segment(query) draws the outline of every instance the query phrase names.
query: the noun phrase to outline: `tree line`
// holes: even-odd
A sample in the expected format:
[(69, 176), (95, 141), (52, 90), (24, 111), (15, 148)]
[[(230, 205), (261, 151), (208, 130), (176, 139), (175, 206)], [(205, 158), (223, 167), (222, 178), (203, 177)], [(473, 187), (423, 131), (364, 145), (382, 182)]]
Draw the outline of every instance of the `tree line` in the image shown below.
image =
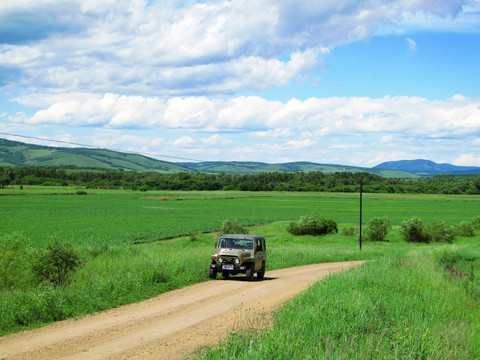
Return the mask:
[(209, 174), (200, 172), (192, 173), (183, 172), (166, 174), (145, 172), (133, 172), (120, 170), (86, 169), (71, 167), (66, 168), (44, 167), (0, 167), (0, 187), (4, 188), (13, 185), (75, 186), (81, 186), (87, 188), (118, 188), (143, 191), (152, 190), (230, 190), (253, 191), (307, 191), (330, 192), (360, 192), (360, 179), (362, 179), (363, 191), (369, 193), (414, 193), (437, 194), (480, 194), (480, 175), (441, 175), (414, 179), (396, 178), (386, 178), (366, 172), (357, 173), (351, 172), (324, 173), (320, 171), (306, 172), (274, 172), (254, 174)]

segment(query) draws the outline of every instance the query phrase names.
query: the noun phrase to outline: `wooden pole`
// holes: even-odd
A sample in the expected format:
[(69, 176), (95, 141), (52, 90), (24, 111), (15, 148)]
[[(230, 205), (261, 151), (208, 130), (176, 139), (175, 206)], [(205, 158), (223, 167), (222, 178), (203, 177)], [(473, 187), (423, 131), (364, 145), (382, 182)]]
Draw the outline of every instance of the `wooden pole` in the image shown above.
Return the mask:
[(361, 252), (362, 248), (362, 194), (363, 190), (362, 185), (363, 176), (360, 176), (360, 206), (359, 225), (359, 249)]

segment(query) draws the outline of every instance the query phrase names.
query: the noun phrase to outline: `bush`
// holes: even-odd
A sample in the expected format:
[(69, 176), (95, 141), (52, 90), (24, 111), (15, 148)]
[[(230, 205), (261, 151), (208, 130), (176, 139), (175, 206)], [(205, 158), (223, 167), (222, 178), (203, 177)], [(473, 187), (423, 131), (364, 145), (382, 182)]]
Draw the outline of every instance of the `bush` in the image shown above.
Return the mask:
[(233, 219), (228, 219), (224, 221), (223, 221), (219, 230), (222, 234), (248, 234), (248, 231), (244, 226), (240, 225), (237, 219), (231, 220)]
[(342, 229), (341, 234), (345, 236), (352, 236), (357, 235), (359, 231), (358, 228), (354, 227), (347, 227)]
[(338, 233), (338, 229), (337, 224), (334, 220), (322, 218), (317, 213), (312, 216), (302, 216), (298, 222), (291, 222), (287, 227), (287, 231), (293, 235), (323, 235), (331, 233)]
[(441, 242), (452, 243), (455, 237), (454, 228), (443, 221), (439, 221), (441, 222), (436, 222), (432, 223), (427, 226), (426, 231), (429, 235), (429, 239), (434, 242)]
[(461, 222), (455, 226), (455, 234), (459, 236), (470, 237), (474, 237), (475, 234), (474, 233), (473, 224), (469, 222), (465, 221), (463, 221)]
[(12, 234), (7, 234), (0, 237), (0, 289), (3, 289), (14, 286), (25, 277), (25, 267), (24, 265), (28, 256), (27, 240), (19, 233), (14, 233)]
[(423, 222), (418, 218), (415, 217), (408, 220), (403, 221), (401, 225), (400, 232), (405, 241), (409, 242), (428, 243), (430, 239), (425, 229)]
[(365, 232), (365, 238), (370, 241), (386, 241), (386, 236), (389, 231), (392, 227), (391, 222), (388, 217), (381, 218), (377, 217), (372, 219), (371, 219)]
[(200, 235), (196, 232), (191, 231), (189, 234), (189, 240), (193, 242), (198, 241), (199, 236)]
[(477, 229), (480, 229), (480, 216), (477, 216), (472, 222), (472, 226)]
[(80, 264), (80, 260), (79, 256), (71, 244), (61, 242), (55, 238), (54, 242), (47, 246), (46, 251), (39, 253), (36, 260), (33, 265), (33, 273), (41, 280), (47, 280), (55, 286), (64, 285), (68, 280), (70, 274), (75, 271)]

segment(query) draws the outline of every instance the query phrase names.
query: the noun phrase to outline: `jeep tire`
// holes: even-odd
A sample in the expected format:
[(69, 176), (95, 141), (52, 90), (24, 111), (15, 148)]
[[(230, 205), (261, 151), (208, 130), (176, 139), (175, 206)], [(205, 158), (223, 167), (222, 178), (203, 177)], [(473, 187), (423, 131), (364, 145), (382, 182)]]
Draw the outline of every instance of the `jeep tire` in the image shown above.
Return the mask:
[(253, 266), (251, 266), (247, 268), (246, 273), (246, 279), (247, 281), (251, 281), (253, 280), (254, 272)]
[(257, 277), (259, 280), (263, 280), (264, 279), (265, 271), (265, 263), (263, 263), (262, 266), (261, 270), (257, 272)]
[(217, 275), (217, 270), (213, 268), (210, 267), (209, 270), (209, 277), (212, 279), (216, 279)]

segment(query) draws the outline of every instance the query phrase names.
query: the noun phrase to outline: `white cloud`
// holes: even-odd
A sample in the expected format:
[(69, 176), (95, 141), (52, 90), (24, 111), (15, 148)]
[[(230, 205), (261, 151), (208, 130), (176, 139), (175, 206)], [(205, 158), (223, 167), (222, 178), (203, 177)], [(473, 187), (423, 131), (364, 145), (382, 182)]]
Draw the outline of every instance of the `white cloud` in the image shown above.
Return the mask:
[[(390, 137), (395, 133), (434, 138), (448, 137), (459, 137), (480, 131), (480, 99), (471, 99), (458, 96), (445, 100), (431, 101), (423, 98), (402, 96), (377, 98), (311, 98), (304, 101), (293, 99), (285, 103), (267, 100), (256, 96), (232, 98), (228, 100), (210, 99), (203, 97), (177, 97), (166, 100), (157, 97), (123, 96), (108, 93), (102, 97), (96, 96), (72, 97), (68, 95), (51, 98), (54, 102), (45, 109), (39, 110), (30, 118), (22, 112), (10, 118), (12, 122), (31, 124), (56, 124), (88, 127), (93, 125), (108, 128), (126, 129), (130, 128), (151, 129), (185, 129), (210, 132), (233, 131), (253, 132), (255, 137), (285, 137), (293, 133), (310, 133), (314, 136), (378, 133), (388, 133)], [(389, 137), (384, 137), (381, 141), (387, 141)]]
[(380, 140), (381, 143), (388, 143), (392, 141), (393, 137), (390, 135), (384, 135), (386, 136), (382, 136)]
[(204, 146), (207, 146), (211, 148), (223, 148), (231, 144), (233, 140), (230, 140), (217, 134), (216, 134), (209, 137), (199, 139)]
[(188, 136), (183, 136), (180, 138), (173, 142), (175, 146), (191, 148), (195, 143), (195, 141), (192, 137)]
[(417, 50), (417, 46), (416, 42), (412, 39), (410, 38), (406, 38), (406, 39), (408, 46), (410, 52), (412, 53), (416, 51)]
[(310, 139), (305, 139), (301, 140), (293, 140), (287, 141), (287, 144), (295, 148), (304, 148), (309, 147), (315, 144), (315, 142)]
[[(399, 26), (408, 19), (406, 14), (434, 14), (437, 18), (451, 17), (465, 13), (469, 8), (461, 12), (464, 1), (459, 0), (443, 2), (420, 0), (397, 0), (386, 3), (370, 0), (357, 1), (343, 0), (332, 3), (322, 2), (301, 2), (290, 0), (261, 0), (253, 2), (249, 0), (187, 2), (181, 6), (174, 0), (150, 3), (144, 1), (22, 0), (14, 2), (5, 0), (0, 6), (0, 34), (5, 34), (0, 41), (0, 63), (13, 71), (19, 71), (20, 75), (7, 79), (10, 86), (36, 86), (59, 91), (134, 94), (147, 94), (163, 96), (210, 94), (228, 94), (250, 90), (259, 91), (275, 86), (286, 86), (292, 79), (304, 76), (319, 66), (319, 59), (333, 47), (368, 37), (380, 26), (393, 23)], [(32, 21), (25, 22), (30, 16)]]
[(465, 154), (461, 154), (453, 163), (453, 164), (461, 166), (480, 166), (480, 155), (477, 154), (479, 153), (467, 153)]

